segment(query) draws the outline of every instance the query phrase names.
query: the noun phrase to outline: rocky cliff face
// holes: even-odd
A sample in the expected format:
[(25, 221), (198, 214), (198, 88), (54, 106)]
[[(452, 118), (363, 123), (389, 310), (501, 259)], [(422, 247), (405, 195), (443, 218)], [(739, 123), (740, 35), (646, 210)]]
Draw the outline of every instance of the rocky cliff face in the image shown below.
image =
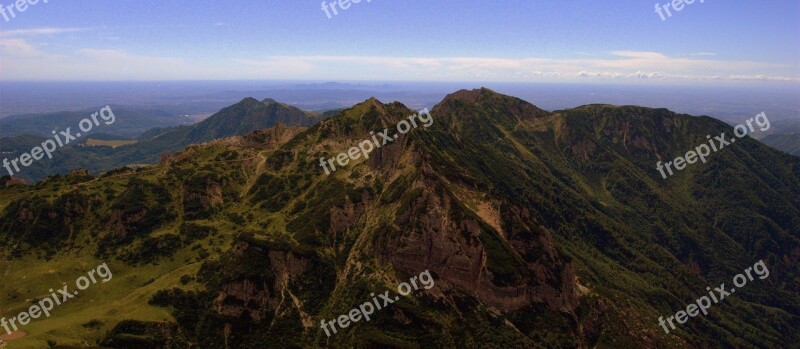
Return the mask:
[(295, 256), (290, 253), (277, 251), (270, 251), (262, 247), (255, 246), (243, 241), (236, 245), (232, 251), (232, 258), (238, 263), (250, 263), (249, 256), (256, 255), (268, 258), (267, 269), (260, 272), (268, 277), (252, 279), (252, 275), (246, 276), (242, 275), (219, 285), (219, 290), (213, 302), (213, 309), (219, 315), (227, 317), (240, 318), (244, 316), (258, 323), (262, 323), (271, 318), (284, 306), (300, 306), (294, 302), (296, 298), (291, 295), (287, 287), (302, 278), (307, 271), (310, 263), (306, 260)]
[[(578, 304), (573, 266), (562, 257), (556, 249), (551, 237), (545, 233), (533, 234), (528, 241), (505, 239), (500, 232), (490, 228), (489, 223), (459, 204), (456, 198), (434, 189), (443, 184), (423, 180), (409, 184), (409, 190), (422, 189), (416, 197), (410, 200), (405, 211), (395, 217), (394, 227), (411, 227), (391, 238), (381, 248), (377, 256), (404, 274), (412, 275), (420, 270), (429, 270), (437, 275), (442, 292), (447, 294), (449, 289), (458, 289), (474, 296), (485, 304), (503, 311), (512, 311), (527, 307), (534, 303), (543, 303), (554, 309), (570, 313)], [(491, 264), (497, 256), (493, 253), (510, 254), (520, 260), (512, 266), (517, 277), (510, 280), (503, 278), (508, 275), (493, 273)], [(543, 261), (523, 261), (521, 257), (539, 253), (536, 258)], [(498, 251), (488, 250), (499, 247), (486, 244), (500, 244), (507, 247)]]

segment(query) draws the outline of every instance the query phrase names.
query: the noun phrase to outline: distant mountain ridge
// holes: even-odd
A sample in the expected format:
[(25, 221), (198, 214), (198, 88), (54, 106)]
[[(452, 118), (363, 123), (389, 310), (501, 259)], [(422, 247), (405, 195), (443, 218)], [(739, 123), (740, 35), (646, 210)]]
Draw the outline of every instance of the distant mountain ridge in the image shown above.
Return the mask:
[[(113, 124), (95, 128), (91, 132), (99, 132), (116, 135), (122, 138), (133, 138), (146, 131), (155, 127), (172, 127), (177, 125), (194, 123), (191, 119), (165, 112), (159, 109), (145, 108), (135, 108), (110, 105), (116, 117)], [(78, 128), (79, 121), (86, 118), (101, 108), (95, 108), (82, 111), (63, 112), (10, 116), (0, 119), (0, 138), (8, 137), (26, 134), (50, 137), (52, 130), (63, 130), (70, 126), (73, 130)]]
[[(268, 99), (260, 102), (252, 98), (246, 98), (236, 104), (225, 108), (208, 118), (194, 125), (150, 129), (138, 136), (138, 144), (109, 149), (102, 147), (76, 147), (60, 148), (52, 160), (42, 160), (23, 170), (17, 177), (30, 181), (36, 181), (53, 174), (65, 174), (77, 168), (84, 168), (94, 173), (112, 170), (130, 164), (143, 164), (156, 163), (162, 153), (179, 151), (192, 144), (202, 143), (229, 136), (244, 135), (257, 130), (281, 124), (292, 126), (309, 126), (322, 119), (323, 114), (308, 112)], [(0, 148), (4, 148), (17, 154), (30, 151), (31, 147), (36, 145), (34, 136), (0, 139)], [(116, 122), (112, 126), (121, 121), (126, 114), (116, 117)], [(107, 127), (98, 132), (108, 133), (111, 127)], [(73, 116), (83, 118), (87, 115), (77, 114)]]
[(800, 156), (800, 133), (775, 133), (764, 136), (761, 140), (763, 143), (768, 145), (776, 149), (781, 150), (793, 155)]
[(257, 130), (274, 126), (278, 124), (309, 127), (320, 120), (320, 113), (307, 112), (295, 107), (280, 103), (269, 98), (260, 102), (253, 98), (247, 98), (234, 105), (223, 109), (221, 111), (196, 125), (187, 135), (183, 143), (190, 144), (197, 143), (234, 135), (244, 135)]

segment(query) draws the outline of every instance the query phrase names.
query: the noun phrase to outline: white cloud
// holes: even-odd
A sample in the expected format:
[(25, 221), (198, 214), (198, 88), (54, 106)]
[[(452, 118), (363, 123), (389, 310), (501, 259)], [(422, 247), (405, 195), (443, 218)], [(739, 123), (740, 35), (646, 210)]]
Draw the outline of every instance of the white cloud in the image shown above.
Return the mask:
[(523, 58), (517, 59), (499, 58), (451, 57), (430, 58), (378, 56), (273, 56), (262, 59), (238, 60), (238, 62), (254, 68), (253, 73), (265, 73), (257, 78), (347, 78), (349, 73), (351, 79), (403, 79), (412, 76), (422, 76), (430, 80), (468, 80), (475, 77), (498, 81), (506, 80), (515, 81), (526, 79), (547, 78), (553, 80), (583, 78), (608, 79), (713, 80), (742, 80), (747, 76), (764, 76), (764, 80), (800, 81), (797, 76), (782, 76), (785, 71), (797, 71), (796, 67), (749, 61), (730, 61), (702, 58), (671, 57), (658, 52), (614, 51), (605, 58), (554, 59), (550, 58)]
[[(83, 48), (67, 52), (47, 52), (48, 44), (59, 35), (94, 30), (90, 28), (65, 28), (44, 27), (37, 28), (0, 31), (0, 63), (4, 69), (0, 80), (98, 80), (231, 79), (336, 79), (359, 80), (429, 80), (544, 81), (627, 80), (718, 80), (741, 81), (800, 81), (800, 67), (752, 61), (718, 59), (716, 53), (700, 52), (671, 56), (658, 52), (624, 50), (601, 53), (578, 52), (575, 57), (563, 59), (536, 57), (510, 58), (482, 57), (409, 57), (387, 56), (285, 56), (243, 57), (226, 60), (206, 61), (204, 57), (166, 57), (139, 54), (116, 49)], [(226, 22), (218, 22), (214, 26), (227, 26)]]
[(9, 38), (0, 37), (0, 52), (2, 52), (2, 56), (4, 59), (10, 56), (34, 56), (39, 54), (39, 51), (37, 50), (25, 40)]
[(117, 50), (82, 49), (68, 55), (45, 54), (37, 51), (25, 56), (17, 54), (7, 56), (4, 44), (9, 40), (0, 39), (0, 45), (3, 49), (2, 62), (4, 69), (2, 79), (7, 80), (138, 80), (184, 79), (198, 73), (196, 67), (192, 67), (182, 59), (176, 58), (132, 55), (123, 51)]
[(794, 79), (786, 77), (777, 76), (755, 75), (731, 75), (727, 78), (730, 80), (750, 80), (773, 81), (794, 81), (798, 79)]
[(479, 80), (490, 81), (520, 81), (529, 82), (608, 80), (620, 81), (655, 80), (669, 81), (692, 80), (719, 80), (800, 81), (798, 67), (760, 62), (723, 60), (705, 54), (693, 56), (671, 57), (659, 52), (613, 51), (602, 55), (563, 59), (535, 57), (521, 58), (463, 57), (333, 56), (282, 56), (244, 57), (223, 61), (205, 61), (203, 57), (182, 58), (144, 55), (113, 49), (85, 48), (59, 55), (45, 52), (17, 37), (24, 35), (46, 35), (86, 29), (76, 28), (41, 28), (36, 30), (14, 31), (16, 36), (0, 35), (0, 46), (4, 71), (0, 79), (11, 80), (103, 80), (264, 79), (405, 80), (442, 81)]
[(92, 30), (88, 28), (63, 28), (43, 27), (45, 28), (21, 29), (4, 31), (0, 31), (0, 36), (12, 37), (25, 36), (32, 36), (53, 35), (78, 32)]

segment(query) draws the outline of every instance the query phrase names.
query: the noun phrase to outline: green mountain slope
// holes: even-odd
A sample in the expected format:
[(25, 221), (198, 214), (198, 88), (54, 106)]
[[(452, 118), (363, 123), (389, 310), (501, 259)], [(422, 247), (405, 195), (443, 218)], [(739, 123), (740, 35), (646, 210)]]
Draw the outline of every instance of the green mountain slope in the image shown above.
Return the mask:
[[(79, 276), (88, 268), (106, 261), (115, 273), (113, 281), (96, 286), (49, 318), (32, 321), (14, 347), (37, 348), (49, 340), (65, 345), (100, 345), (117, 348), (166, 347), (260, 348), (265, 347), (497, 347), (532, 348), (789, 347), (799, 339), (800, 317), (800, 161), (746, 137), (666, 180), (654, 169), (657, 159), (671, 159), (706, 141), (706, 135), (733, 134), (730, 126), (710, 118), (675, 114), (663, 109), (593, 105), (548, 113), (526, 102), (484, 89), (453, 93), (431, 110), (432, 126), (415, 129), (327, 176), (319, 163), (364, 141), (415, 113), (401, 104), (368, 100), (306, 129), (278, 127), (189, 147), (151, 168), (92, 179), (79, 172), (28, 187), (12, 186), (0, 191), (0, 271), (9, 282), (0, 283), (0, 312), (7, 317), (53, 286)], [(752, 283), (667, 335), (658, 324), (659, 316), (669, 316), (761, 259), (771, 270), (769, 278)], [(334, 319), (427, 270), (435, 280), (433, 288), (416, 292), (329, 337), (319, 322)]]

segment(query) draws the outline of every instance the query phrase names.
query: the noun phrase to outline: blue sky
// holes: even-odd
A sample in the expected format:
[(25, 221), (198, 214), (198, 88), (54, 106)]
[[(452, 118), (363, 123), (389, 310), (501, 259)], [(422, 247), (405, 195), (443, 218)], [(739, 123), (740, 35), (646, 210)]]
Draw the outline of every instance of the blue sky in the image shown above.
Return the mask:
[[(567, 82), (760, 83), (800, 82), (800, 0), (713, 0), (697, 1), (662, 21), (655, 11), (656, 1), (516, 0), (490, 1), (398, 0), (362, 0), (328, 19), (319, 0), (239, 0), (233, 1), (183, 0), (154, 1), (68, 0), (41, 0), (7, 22), (0, 16), (0, 80), (230, 80), (253, 79)], [(4, 7), (12, 4), (13, 0), (0, 0)]]

